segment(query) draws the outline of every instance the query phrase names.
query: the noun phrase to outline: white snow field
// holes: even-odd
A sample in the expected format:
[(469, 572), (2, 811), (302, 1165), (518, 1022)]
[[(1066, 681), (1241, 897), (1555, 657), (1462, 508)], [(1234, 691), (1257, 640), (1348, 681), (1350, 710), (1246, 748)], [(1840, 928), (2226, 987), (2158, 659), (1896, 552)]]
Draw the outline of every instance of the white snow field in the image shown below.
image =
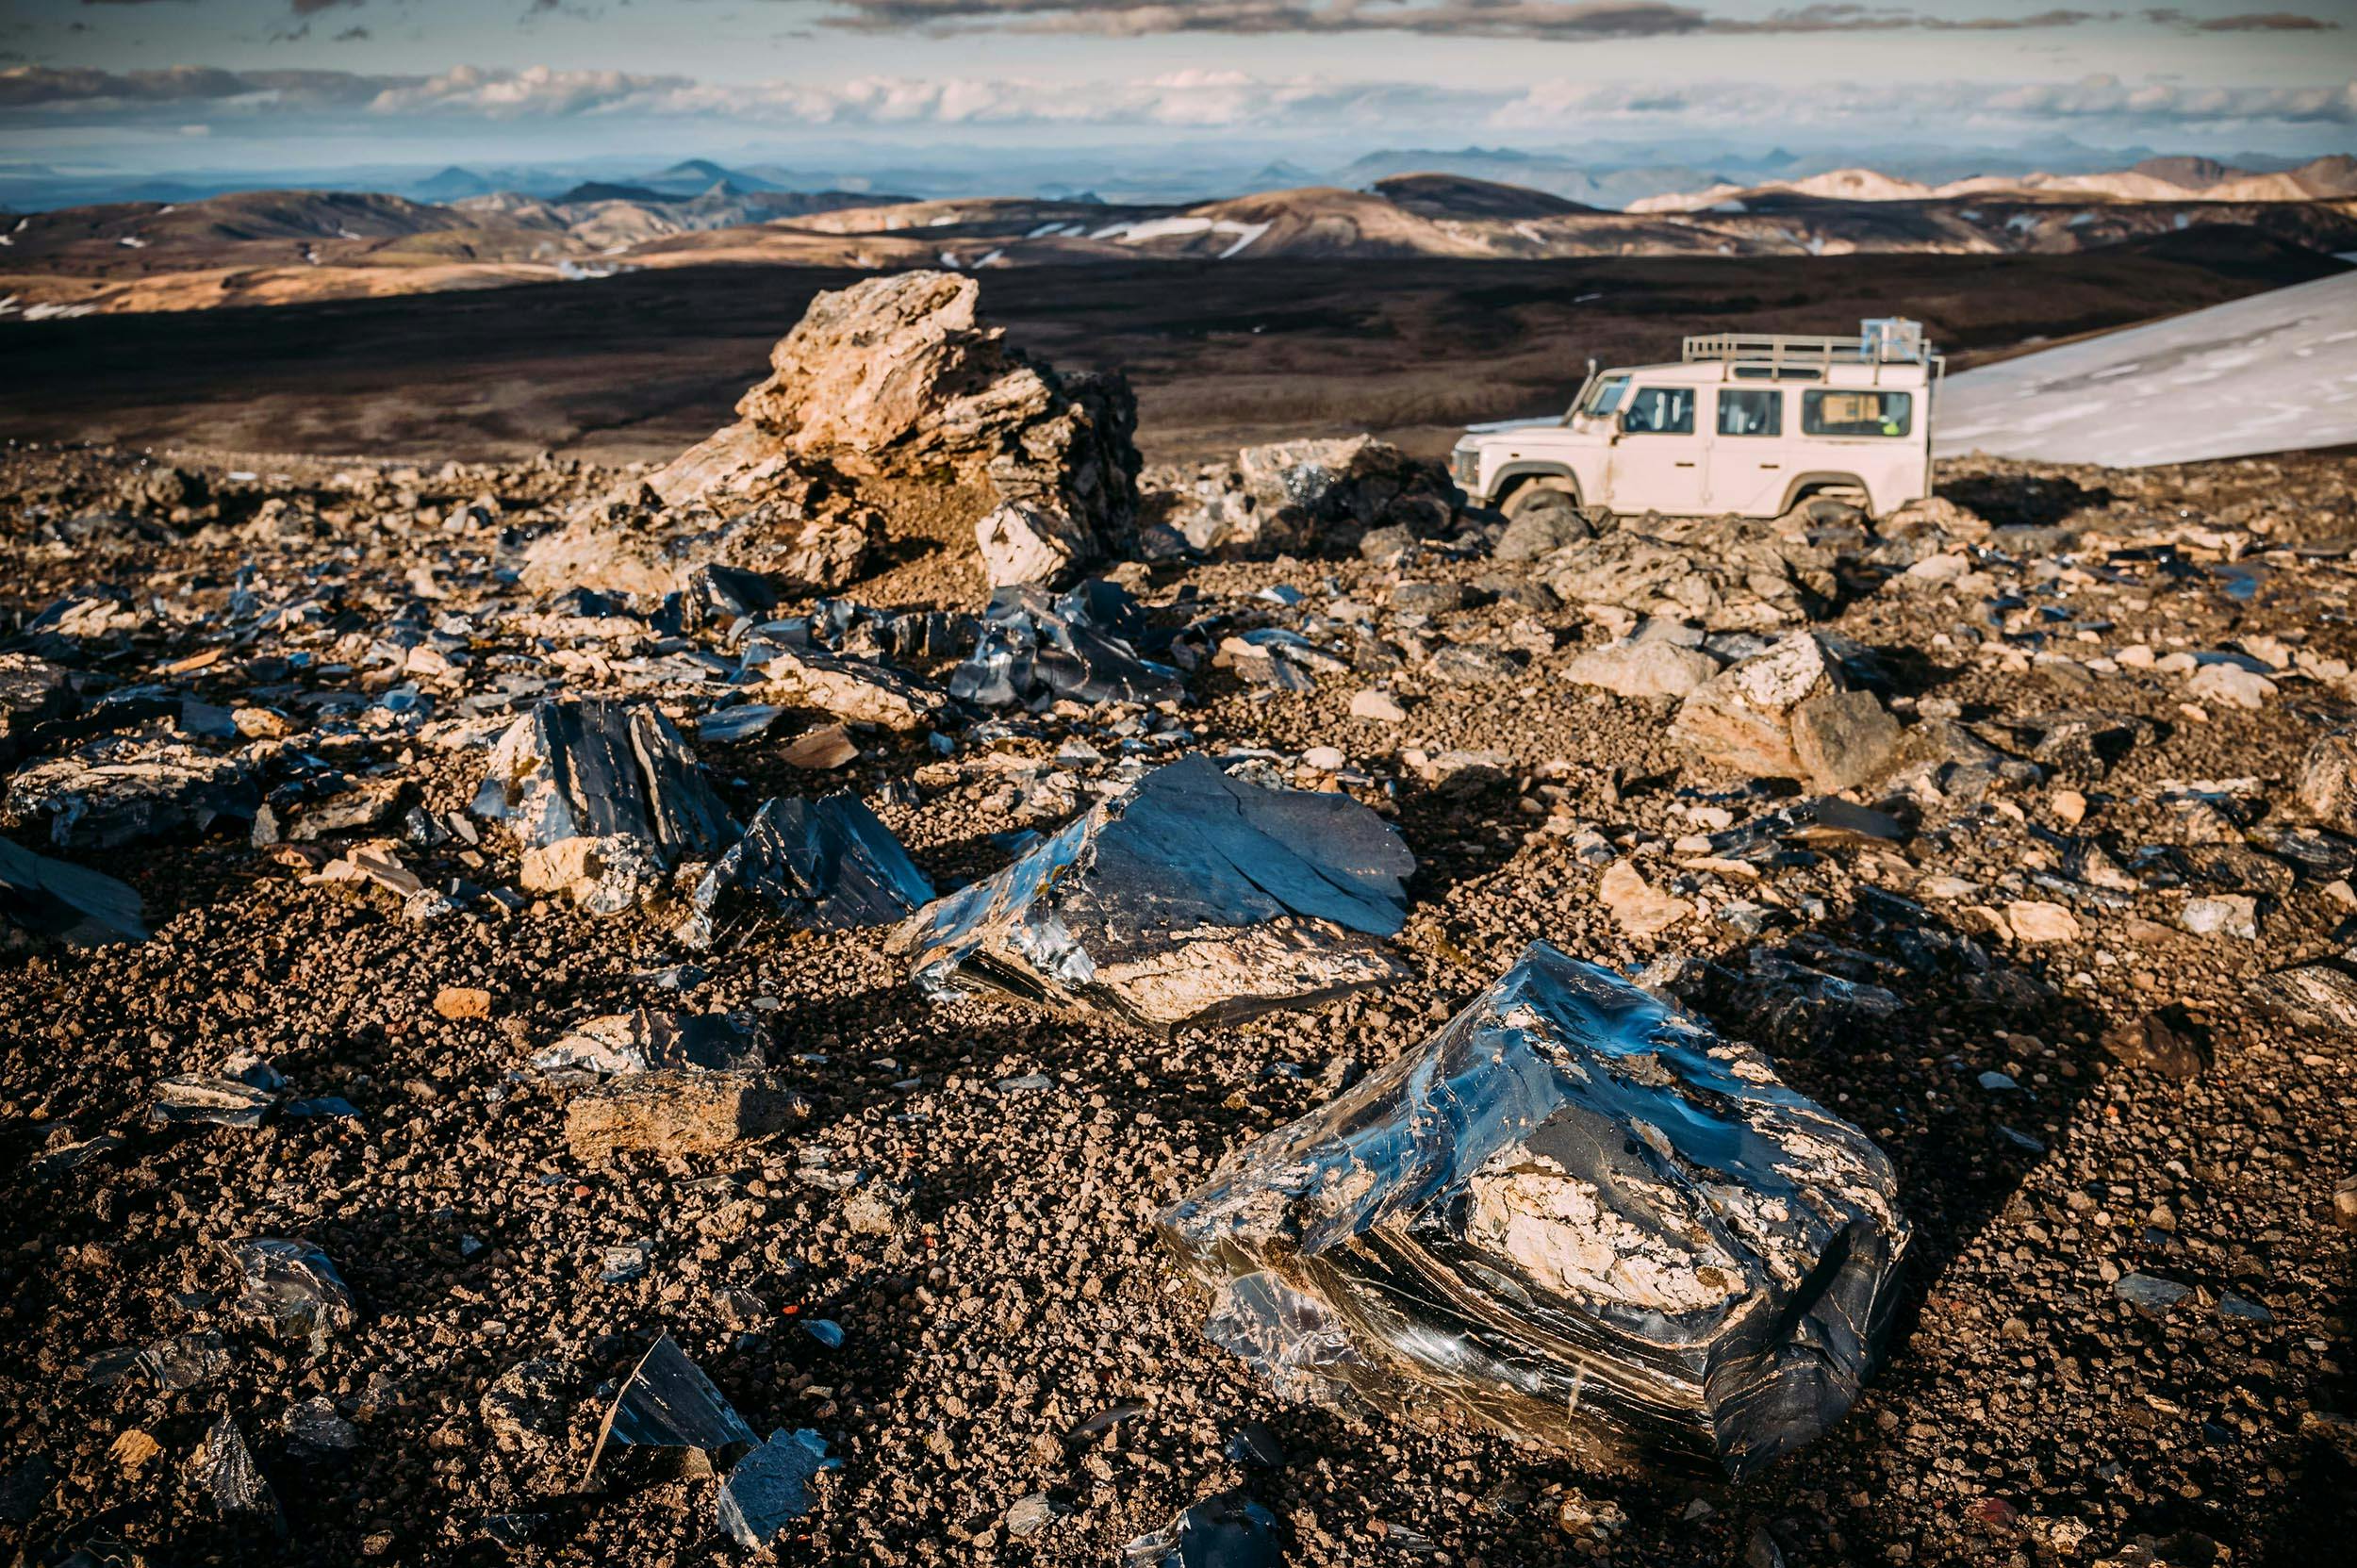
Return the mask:
[(1956, 374), (1939, 391), (1933, 446), (1937, 456), (1980, 452), (2004, 457), (2129, 468), (2357, 443), (2357, 270)]

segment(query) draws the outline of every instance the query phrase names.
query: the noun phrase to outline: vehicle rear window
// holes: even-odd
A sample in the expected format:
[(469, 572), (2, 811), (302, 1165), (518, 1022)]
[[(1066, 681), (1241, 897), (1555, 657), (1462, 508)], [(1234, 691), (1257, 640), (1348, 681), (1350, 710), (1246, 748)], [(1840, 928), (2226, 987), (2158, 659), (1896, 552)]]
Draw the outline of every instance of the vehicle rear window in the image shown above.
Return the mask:
[(1841, 437), (1905, 437), (1911, 430), (1912, 395), (1905, 391), (1879, 390), (1811, 389), (1803, 391), (1802, 425), (1805, 435)]
[(1695, 388), (1684, 387), (1649, 387), (1638, 388), (1630, 400), (1622, 429), (1630, 433), (1691, 434), (1694, 427)]
[(1782, 391), (1764, 389), (1722, 388), (1719, 395), (1717, 430), (1722, 436), (1775, 437), (1781, 435), (1781, 413), (1783, 399)]

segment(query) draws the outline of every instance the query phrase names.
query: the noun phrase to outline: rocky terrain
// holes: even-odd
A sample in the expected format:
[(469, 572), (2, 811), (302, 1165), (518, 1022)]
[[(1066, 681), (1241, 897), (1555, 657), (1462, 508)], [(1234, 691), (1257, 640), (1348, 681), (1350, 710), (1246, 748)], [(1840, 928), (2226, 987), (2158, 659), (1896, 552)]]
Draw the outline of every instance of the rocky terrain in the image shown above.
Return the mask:
[[(2357, 848), (2357, 460), (2332, 454), (2128, 471), (1950, 460), (1934, 499), (1880, 520), (1823, 498), (1775, 522), (1497, 516), (1466, 506), (1440, 468), (1372, 438), (1298, 441), (1138, 470), (1121, 387), (1022, 352), (948, 275), (913, 274), (823, 297), (717, 435), (662, 464), (208, 458), (15, 440), (1, 460), (0, 1159), (9, 1198), (0, 1305), (0, 1541), (24, 1562), (431, 1561), (1263, 1562), (2227, 1563), (2326, 1560), (2357, 1519), (2357, 1387), (2349, 1373)], [(1698, 1220), (1739, 1210), (1783, 1282), (1864, 1268), (1854, 1312), (1795, 1305), (1750, 1351), (1881, 1330), (1873, 1370), (1747, 1461), (1688, 1411), (1679, 1454), (1598, 1428), (1631, 1394), (1500, 1421), (1478, 1357), (1421, 1382), (1394, 1360), (1254, 1362), (1200, 1215), (1328, 1105), (1396, 1105), (1401, 1063), (1494, 1030), (1557, 1062), (1567, 1003), (1493, 989), (1540, 942), (1599, 966), (1575, 982), (1618, 1023), (1578, 1037), (1617, 1093), (1582, 1113), (1601, 1158), (1711, 1164), (1712, 1127), (1810, 1126), (1838, 1246), (1743, 1176), (1679, 1187)], [(1621, 1273), (1642, 1247), (1548, 1248), (1538, 1296), (1496, 1263), (1599, 1222), (1554, 1207), (1539, 1162), (1467, 1199), (1479, 1269), (1416, 1253), (1551, 1358), (1601, 1290), (1658, 1298), (1653, 1338), (1724, 1272)], [(1248, 1205), (1255, 1267), (1283, 1274), (1301, 1257)], [(1210, 828), (1231, 797), (1265, 844)]]

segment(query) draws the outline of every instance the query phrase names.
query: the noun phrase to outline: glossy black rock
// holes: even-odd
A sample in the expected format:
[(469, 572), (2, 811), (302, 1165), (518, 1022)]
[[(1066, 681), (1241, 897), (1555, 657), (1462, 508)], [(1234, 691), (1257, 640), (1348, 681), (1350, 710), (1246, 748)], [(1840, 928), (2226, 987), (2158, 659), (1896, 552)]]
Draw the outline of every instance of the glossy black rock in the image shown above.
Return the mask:
[(898, 923), (934, 898), (933, 886), (892, 834), (857, 797), (840, 794), (811, 802), (790, 797), (767, 800), (748, 824), (744, 836), (714, 864), (691, 896), (694, 915), (680, 934), (693, 946), (708, 946), (719, 927), (766, 913), (805, 928), (851, 929)]
[(1182, 685), (1177, 669), (1143, 657), (1139, 648), (1149, 640), (1149, 627), (1134, 600), (1115, 584), (1092, 579), (1059, 596), (1035, 584), (1010, 585), (994, 590), (975, 649), (951, 675), (950, 691), (955, 697), (993, 706), (1030, 702), (1044, 698), (1061, 698), (1092, 704), (1112, 701), (1148, 702), (1178, 695)]
[(1310, 1002), (1386, 981), (1400, 971), (1380, 942), (1404, 923), (1402, 883), (1415, 862), (1394, 831), (1371, 810), (1342, 795), (1259, 788), (1195, 755), (1157, 770), (1031, 849), (1000, 873), (926, 906), (893, 936), (919, 988), (939, 999), (988, 988), (1049, 1003), (1102, 1007), (1156, 1031)]
[(1849, 1410), (1873, 1360), (1908, 1239), (1888, 1162), (1859, 1131), (1781, 1083), (1760, 1052), (1724, 1040), (1605, 970), (1539, 943), (1437, 1036), (1312, 1114), (1249, 1145), (1156, 1222), (1165, 1243), (1215, 1292), (1214, 1335), (1300, 1394), (1351, 1390), (1393, 1411), (1443, 1406), (1499, 1429), (1560, 1447), (1604, 1468), (1717, 1464), (1739, 1478), (1820, 1435)]
[(491, 753), (491, 768), (475, 804), (479, 813), (507, 821), (524, 846), (544, 848), (570, 837), (626, 837), (644, 842), (665, 859), (708, 857), (725, 848), (735, 836), (734, 825), (682, 735), (655, 707), (600, 701), (542, 701), (504, 734)]

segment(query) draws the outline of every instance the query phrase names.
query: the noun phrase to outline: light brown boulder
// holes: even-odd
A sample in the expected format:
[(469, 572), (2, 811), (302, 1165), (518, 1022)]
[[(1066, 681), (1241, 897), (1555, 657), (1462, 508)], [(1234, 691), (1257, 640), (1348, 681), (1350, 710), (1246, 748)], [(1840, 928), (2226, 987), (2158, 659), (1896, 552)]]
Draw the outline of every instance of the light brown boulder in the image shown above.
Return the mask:
[(577, 1157), (596, 1158), (620, 1151), (706, 1153), (782, 1131), (808, 1113), (805, 1098), (762, 1073), (713, 1072), (683, 1069), (623, 1076), (578, 1092), (567, 1106), (566, 1137)]
[(2317, 822), (2341, 834), (2357, 834), (2357, 730), (2336, 730), (2321, 735), (2307, 750), (2299, 786), (2299, 800), (2303, 810)]
[(1813, 633), (1796, 632), (1695, 687), (1681, 705), (1672, 728), (1673, 737), (1712, 764), (1752, 776), (1804, 780), (1823, 792), (1854, 787), (1887, 774), (1900, 758), (1903, 732), (1872, 694), (1849, 688), (1838, 665)]
[(1719, 672), (1719, 663), (1698, 649), (1684, 647), (1663, 638), (1624, 639), (1584, 652), (1568, 667), (1565, 677), (1575, 684), (1593, 686), (1625, 698), (1683, 698)]
[(1672, 728), (1672, 737), (1715, 765), (1755, 777), (1803, 778), (1809, 771), (1792, 745), (1792, 712), (1810, 698), (1847, 689), (1838, 668), (1813, 635), (1804, 632), (1788, 635), (1764, 652), (1733, 666), (1695, 688), (1682, 703)]

